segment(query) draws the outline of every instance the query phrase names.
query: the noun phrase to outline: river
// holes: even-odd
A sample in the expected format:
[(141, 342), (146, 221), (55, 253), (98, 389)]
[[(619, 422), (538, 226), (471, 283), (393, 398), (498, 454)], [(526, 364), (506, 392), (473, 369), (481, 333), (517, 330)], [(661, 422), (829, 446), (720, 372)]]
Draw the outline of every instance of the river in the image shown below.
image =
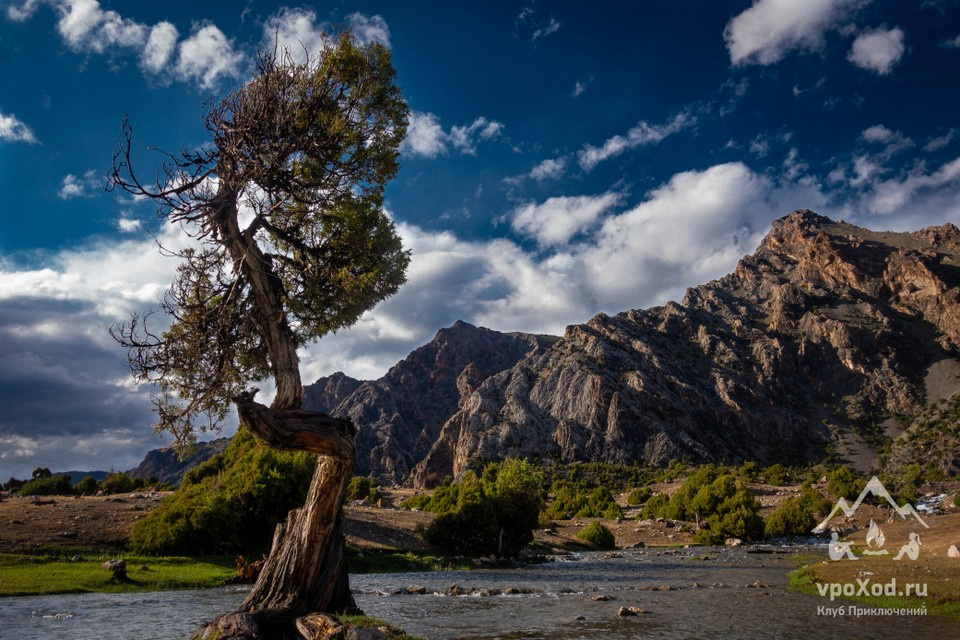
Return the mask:
[[(772, 553), (751, 553), (744, 549), (693, 548), (681, 550), (631, 550), (613, 554), (587, 553), (565, 560), (515, 569), (486, 569), (477, 571), (358, 575), (350, 577), (357, 603), (368, 614), (391, 621), (412, 634), (432, 639), (513, 640), (546, 640), (664, 638), (745, 639), (866, 638), (877, 640), (913, 638), (960, 638), (960, 623), (935, 616), (851, 615), (849, 602), (788, 592), (786, 575), (793, 567), (789, 552), (771, 547)], [(0, 599), (0, 637), (21, 640), (71, 639), (78, 640), (183, 640), (202, 622), (236, 606), (244, 596), (246, 588), (234, 588), (129, 594), (85, 594)], [(645, 613), (635, 617), (618, 617), (619, 607), (640, 607)], [(422, 587), (427, 592), (419, 595), (408, 593), (408, 587)], [(462, 595), (450, 595), (453, 585)]]

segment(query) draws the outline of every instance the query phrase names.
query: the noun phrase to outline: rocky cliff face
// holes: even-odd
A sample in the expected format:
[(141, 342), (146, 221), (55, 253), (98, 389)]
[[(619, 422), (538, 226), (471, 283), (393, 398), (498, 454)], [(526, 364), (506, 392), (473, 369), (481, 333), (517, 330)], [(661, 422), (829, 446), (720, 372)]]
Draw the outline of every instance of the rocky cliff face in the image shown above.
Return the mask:
[[(878, 233), (801, 210), (777, 221), (754, 255), (745, 257), (732, 275), (689, 290), (681, 304), (595, 317), (586, 324), (568, 327), (563, 337), (548, 347), (540, 342), (512, 366), (477, 369), (456, 390), (447, 374), (442, 406), (457, 409), (448, 420), (438, 411), (403, 422), (410, 453), (399, 468), (410, 468), (416, 485), (433, 485), (446, 475), (459, 475), (472, 459), (498, 459), (507, 456), (554, 456), (561, 459), (662, 464), (681, 456), (700, 461), (757, 460), (764, 463), (800, 461), (837, 447), (843, 455), (855, 456), (870, 448), (863, 438), (882, 430), (892, 416), (917, 416), (927, 403), (929, 372), (957, 357), (960, 338), (960, 233), (952, 224), (912, 233)], [(417, 358), (416, 380), (403, 377), (406, 400), (416, 406), (433, 375), (431, 358)], [(390, 459), (401, 429), (377, 427), (373, 432), (377, 459)], [(349, 412), (360, 423), (393, 424), (360, 404)]]
[(440, 330), (431, 342), (419, 348), (393, 367), (385, 376), (376, 381), (360, 382), (338, 373), (305, 387), (304, 408), (349, 417), (358, 425), (356, 474), (373, 474), (386, 482), (402, 482), (434, 446), (443, 425), (458, 409), (463, 399), (470, 396), (481, 383), (494, 374), (511, 368), (525, 356), (543, 352), (557, 338), (517, 334), (505, 334), (459, 322), (449, 328)]
[(148, 452), (142, 462), (134, 469), (125, 472), (129, 477), (147, 479), (152, 477), (164, 482), (177, 486), (186, 472), (225, 450), (230, 440), (229, 438), (219, 438), (211, 441), (197, 443), (188, 449), (185, 456), (181, 458), (179, 452), (172, 448), (155, 449)]

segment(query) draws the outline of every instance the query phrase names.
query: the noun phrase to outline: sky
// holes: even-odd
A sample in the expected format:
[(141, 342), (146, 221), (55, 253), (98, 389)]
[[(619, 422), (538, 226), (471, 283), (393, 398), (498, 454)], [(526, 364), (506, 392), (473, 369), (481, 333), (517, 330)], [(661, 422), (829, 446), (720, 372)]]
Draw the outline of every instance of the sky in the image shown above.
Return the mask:
[(176, 261), (158, 252), (158, 243), (177, 248), (190, 242), (178, 228), (160, 222), (150, 203), (103, 189), (125, 116), (130, 119), (140, 172), (151, 177), (166, 152), (198, 148), (210, 139), (203, 127), (204, 107), (250, 78), (257, 50), (279, 43), (314, 51), (323, 33), (350, 28), (361, 43), (376, 41), (388, 45), (411, 116), (398, 175), (387, 187), (385, 205), (412, 257), (407, 284), (348, 329), (325, 337), (300, 353), (305, 384), (336, 371), (371, 380), (457, 319), (499, 330), (558, 334), (600, 312), (613, 313), (681, 299), (686, 288), (723, 276), (756, 247), (775, 219), (801, 207), (874, 229), (907, 230), (960, 221), (960, 0), (845, 0), (665, 1), (330, 2), (286, 5), (273, 2), (111, 2), (107, 0), (19, 0), (0, 4), (0, 449), (0, 478), (27, 477), (34, 468), (123, 470), (135, 467), (146, 451), (168, 442), (151, 431), (150, 388), (133, 384), (124, 352), (108, 335), (109, 326), (155, 307), (176, 271)]

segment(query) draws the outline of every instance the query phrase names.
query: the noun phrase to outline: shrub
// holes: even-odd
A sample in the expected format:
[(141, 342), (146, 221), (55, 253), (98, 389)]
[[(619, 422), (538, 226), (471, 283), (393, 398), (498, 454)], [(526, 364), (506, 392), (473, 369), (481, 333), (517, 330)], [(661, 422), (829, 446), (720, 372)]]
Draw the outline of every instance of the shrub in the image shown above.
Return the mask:
[(92, 476), (87, 475), (83, 478), (74, 486), (74, 490), (81, 495), (93, 495), (98, 491), (99, 485), (98, 481)]
[[(124, 473), (117, 472), (109, 474), (100, 484), (100, 490), (107, 494), (127, 493), (134, 490), (134, 485), (132, 480)], [(141, 485), (142, 488), (142, 480)]]
[(379, 483), (375, 478), (369, 477), (354, 476), (348, 484), (344, 497), (345, 501), (363, 500), (374, 504), (380, 497), (379, 488)]
[(35, 474), (35, 478), (27, 482), (17, 490), (17, 494), (21, 496), (52, 495), (70, 495), (75, 494), (68, 475), (59, 475), (55, 476), (39, 475)]
[(605, 513), (613, 507), (618, 508), (610, 490), (603, 486), (590, 487), (587, 483), (580, 481), (559, 480), (552, 485), (550, 491), (555, 496), (546, 513), (549, 517), (557, 519), (600, 517), (606, 517)]
[(783, 502), (778, 509), (768, 516), (765, 522), (765, 535), (769, 537), (796, 536), (808, 534), (816, 524), (814, 517), (806, 507), (802, 499), (797, 497), (790, 497)]
[(150, 514), (135, 524), (131, 536), (131, 546), (136, 553), (163, 555), (194, 555), (206, 553), (225, 553), (249, 555), (268, 550), (276, 524), (285, 519), (289, 510), (302, 505), (313, 473), (316, 457), (307, 453), (283, 453), (273, 450), (256, 440), (245, 430), (240, 430), (225, 451), (186, 474), (179, 489)]
[(576, 535), (577, 539), (581, 540), (598, 549), (611, 549), (615, 548), (615, 539), (613, 533), (606, 527), (598, 522), (594, 522), (584, 528)]
[(848, 467), (841, 466), (828, 473), (827, 478), (827, 489), (838, 499), (842, 497), (848, 500), (855, 499), (861, 492), (865, 486), (866, 482), (864, 478)]
[(503, 556), (514, 555), (533, 539), (532, 530), (539, 525), (539, 514), (543, 505), (542, 474), (524, 460), (508, 459), (500, 463), (488, 464), (479, 478), (474, 472), (466, 472), (460, 482), (447, 484), (438, 488), (431, 499), (423, 504), (423, 509), (439, 514), (421, 533), (430, 545), (446, 553), (480, 555), (495, 554)]
[(767, 484), (778, 486), (785, 486), (791, 483), (791, 478), (786, 468), (784, 466), (778, 463), (767, 468), (764, 473), (763, 476)]
[(689, 521), (698, 521), (702, 528), (694, 537), (696, 542), (716, 544), (728, 536), (746, 539), (759, 539), (763, 532), (763, 522), (759, 515), (759, 504), (740, 479), (712, 465), (705, 465), (689, 476), (673, 495), (668, 499), (664, 496), (652, 496), (643, 512), (649, 517), (654, 516)]
[(652, 497), (653, 493), (650, 487), (642, 487), (631, 490), (627, 497), (627, 504), (631, 506), (636, 506), (644, 504)]

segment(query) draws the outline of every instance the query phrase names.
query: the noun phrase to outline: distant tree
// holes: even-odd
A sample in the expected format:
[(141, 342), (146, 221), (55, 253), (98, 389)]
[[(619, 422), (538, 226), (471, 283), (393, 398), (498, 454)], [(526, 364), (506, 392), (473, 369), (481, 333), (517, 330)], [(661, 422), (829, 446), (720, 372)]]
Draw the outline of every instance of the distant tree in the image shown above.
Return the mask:
[(32, 473), (31, 478), (35, 480), (42, 478), (49, 478), (53, 476), (49, 468), (43, 467), (37, 467)]
[(81, 495), (93, 495), (98, 491), (99, 485), (98, 481), (92, 476), (87, 475), (83, 478), (74, 486), (74, 490)]
[[(197, 243), (181, 251), (177, 277), (160, 305), (171, 321), (167, 329), (157, 330), (147, 312), (112, 330), (113, 337), (129, 349), (129, 363), (136, 380), (157, 384), (157, 427), (188, 443), (198, 431), (217, 428), (235, 404), (241, 425), (276, 449), (308, 451), (320, 455), (305, 507), (290, 514), (253, 589), (238, 611), (215, 620), (203, 632), (222, 637), (254, 637), (257, 621), (290, 631), (296, 617), (315, 611), (340, 611), (354, 607), (343, 559), (340, 503), (353, 467), (355, 426), (349, 421), (301, 409), (302, 389), (297, 350), (308, 342), (354, 323), (367, 309), (396, 292), (404, 280), (409, 257), (382, 206), (384, 186), (397, 172), (399, 145), (405, 136), (408, 109), (397, 87), (388, 49), (377, 43), (359, 46), (348, 32), (327, 40), (319, 53), (300, 63), (284, 52), (259, 56), (255, 77), (207, 110), (205, 124), (211, 138), (209, 144), (168, 157), (155, 184), (146, 186), (133, 169), (132, 130), (126, 122), (112, 173), (112, 185), (157, 203), (160, 217), (180, 225)], [(256, 402), (254, 382), (272, 377), (276, 391), (271, 407)]]

